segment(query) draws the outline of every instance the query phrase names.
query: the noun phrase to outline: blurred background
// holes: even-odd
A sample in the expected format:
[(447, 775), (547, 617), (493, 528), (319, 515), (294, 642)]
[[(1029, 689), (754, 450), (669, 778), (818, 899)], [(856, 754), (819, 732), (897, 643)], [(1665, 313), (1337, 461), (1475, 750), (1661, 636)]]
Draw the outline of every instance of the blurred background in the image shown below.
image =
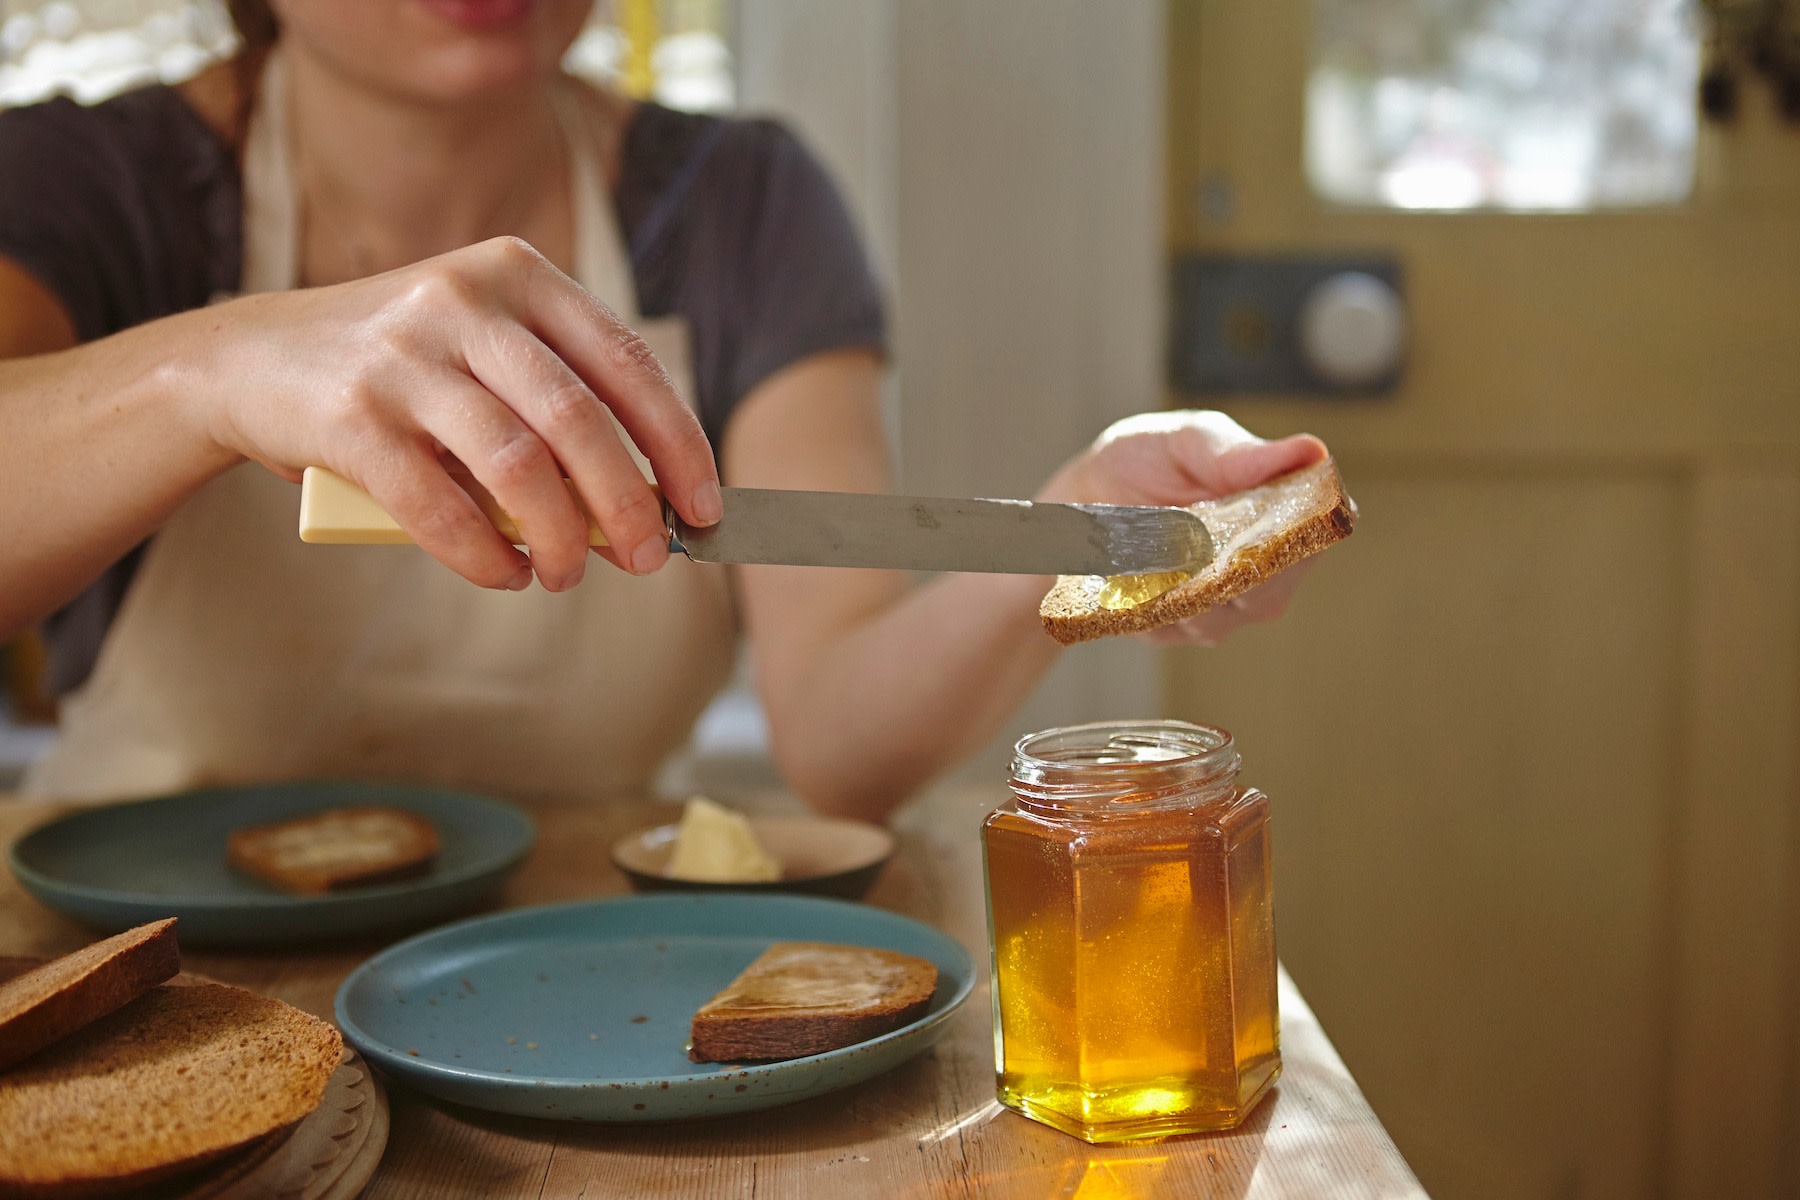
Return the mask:
[[(1224, 725), (1240, 736), (1248, 777), (1276, 799), (1281, 953), (1424, 1184), (1439, 1197), (1748, 1197), (1800, 1195), (1800, 861), (1795, 745), (1800, 723), (1800, 1), (1779, 0), (704, 0), (603, 0), (569, 65), (675, 107), (780, 113), (822, 154), (851, 198), (893, 298), (898, 350), (890, 401), (906, 490), (1020, 496), (1115, 417), (1165, 404), (1222, 407), (1261, 434), (1311, 430), (1333, 445), (1364, 515), (1355, 540), (1322, 559), (1288, 618), (1211, 651), (1103, 644), (1073, 651), (1016, 727), (1162, 713)], [(232, 46), (230, 26), (212, 0), (0, 0), (0, 106), (66, 89), (85, 99), (189, 73)], [(672, 785), (747, 786), (767, 777), (756, 705), (741, 688), (715, 706)], [(8, 647), (0, 772), (15, 771), (50, 735), (30, 640)], [(999, 743), (969, 771), (995, 777)]]

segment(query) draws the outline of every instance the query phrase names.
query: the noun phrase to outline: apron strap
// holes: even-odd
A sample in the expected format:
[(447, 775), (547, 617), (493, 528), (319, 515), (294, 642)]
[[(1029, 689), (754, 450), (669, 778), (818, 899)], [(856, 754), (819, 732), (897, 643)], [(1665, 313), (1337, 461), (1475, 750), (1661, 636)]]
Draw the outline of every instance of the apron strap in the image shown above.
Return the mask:
[(257, 253), (243, 253), (239, 292), (249, 294), (288, 290), (298, 285), (299, 220), (291, 164), (285, 59), (278, 46), (267, 53), (247, 128), (243, 157), (243, 242), (246, 248), (255, 247)]
[(598, 150), (599, 141), (577, 89), (581, 84), (571, 79), (554, 92), (553, 103), (570, 155), (572, 211), (587, 219), (574, 222), (574, 277), (612, 306), (616, 314), (628, 324), (636, 326), (641, 318), (633, 267), (618, 228), (613, 196), (607, 188)]

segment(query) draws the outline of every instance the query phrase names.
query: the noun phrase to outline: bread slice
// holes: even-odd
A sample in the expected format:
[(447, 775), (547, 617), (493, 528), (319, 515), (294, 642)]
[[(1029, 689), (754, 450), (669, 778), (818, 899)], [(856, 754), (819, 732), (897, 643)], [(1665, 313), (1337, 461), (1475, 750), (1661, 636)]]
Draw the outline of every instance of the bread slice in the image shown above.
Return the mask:
[(937, 968), (925, 959), (887, 950), (809, 942), (783, 942), (772, 945), (723, 990), (699, 1009), (692, 1021), (690, 1057), (695, 1062), (790, 1059), (848, 1046), (895, 1029), (923, 1014), (937, 985)]
[(1327, 459), (1243, 492), (1191, 506), (1212, 534), (1216, 557), (1194, 576), (1145, 601), (1110, 607), (1105, 578), (1094, 576), (1062, 576), (1040, 604), (1040, 616), (1049, 635), (1065, 645), (1112, 635), (1139, 632), (1185, 619), (1225, 603), (1265, 581), (1283, 569), (1317, 553), (1353, 532), (1357, 508), (1346, 492), (1334, 461)]
[(297, 819), (237, 830), (230, 835), (227, 854), (233, 866), (285, 890), (302, 894), (319, 894), (338, 888), (395, 881), (426, 872), (441, 846), (436, 830), (429, 821), (410, 812), (385, 807), (354, 807), (328, 810)]
[(332, 1026), (279, 1001), (224, 984), (158, 987), (52, 1046), (0, 1077), (0, 1195), (50, 1198), (113, 1195), (206, 1163), (302, 1119), (317, 1107), (342, 1055), (342, 1038)]
[(0, 983), (0, 1073), (24, 1060), (54, 1041), (117, 1009), (175, 975), (181, 967), (175, 932), (176, 921), (172, 918), (137, 927), (21, 973)]

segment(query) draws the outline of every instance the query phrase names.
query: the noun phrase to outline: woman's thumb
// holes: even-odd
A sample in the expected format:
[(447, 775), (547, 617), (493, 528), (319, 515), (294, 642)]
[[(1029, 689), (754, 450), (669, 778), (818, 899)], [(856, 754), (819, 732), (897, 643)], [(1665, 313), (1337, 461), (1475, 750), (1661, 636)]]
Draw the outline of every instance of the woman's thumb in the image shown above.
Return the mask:
[(1311, 434), (1299, 434), (1272, 441), (1254, 441), (1241, 443), (1224, 450), (1217, 456), (1216, 471), (1222, 492), (1229, 494), (1260, 485), (1278, 476), (1319, 462), (1329, 455), (1324, 443)]

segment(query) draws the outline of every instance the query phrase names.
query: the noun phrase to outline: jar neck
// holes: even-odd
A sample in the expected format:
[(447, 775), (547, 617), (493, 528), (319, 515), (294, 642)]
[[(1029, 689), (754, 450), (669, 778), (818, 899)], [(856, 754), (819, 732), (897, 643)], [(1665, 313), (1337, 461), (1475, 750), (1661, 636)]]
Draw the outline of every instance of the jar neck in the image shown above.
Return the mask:
[(1215, 727), (1166, 720), (1095, 723), (1054, 729), (1023, 738), (1015, 745), (1010, 782), (1020, 808), (1046, 816), (1108, 818), (1199, 807), (1235, 794), (1240, 761), (1232, 735)]

